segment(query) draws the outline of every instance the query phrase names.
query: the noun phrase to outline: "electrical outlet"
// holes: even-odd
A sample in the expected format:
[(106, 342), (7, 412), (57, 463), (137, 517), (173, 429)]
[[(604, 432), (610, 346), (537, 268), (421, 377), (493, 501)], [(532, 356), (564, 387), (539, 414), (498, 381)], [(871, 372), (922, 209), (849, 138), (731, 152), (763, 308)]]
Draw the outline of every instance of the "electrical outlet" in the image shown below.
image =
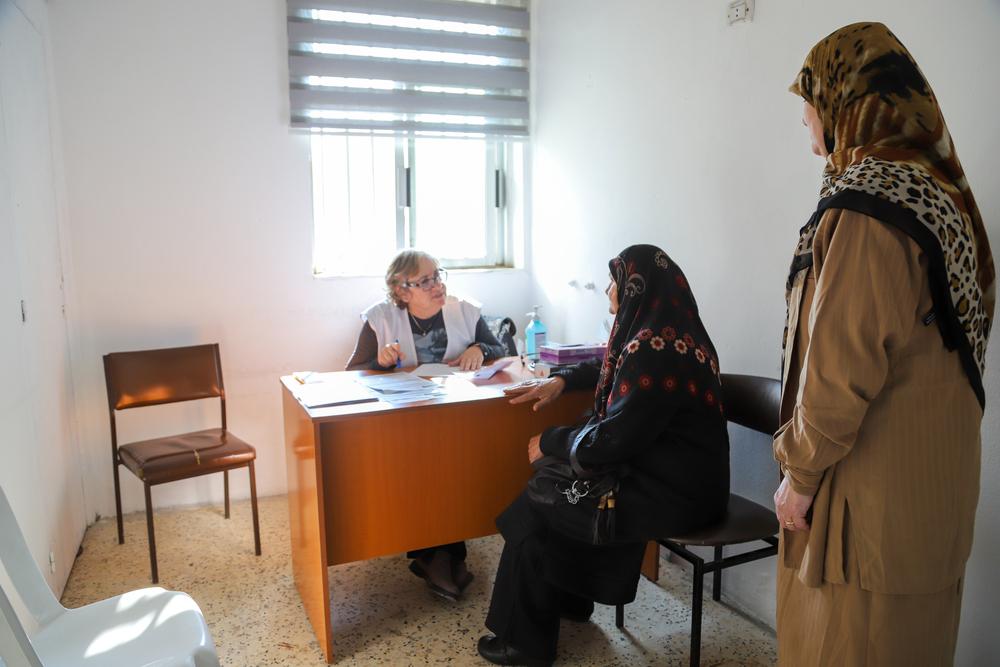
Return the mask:
[(49, 551), (49, 565), (50, 573), (55, 574), (56, 570), (56, 557), (53, 551)]
[(752, 20), (754, 9), (754, 0), (735, 0), (729, 3), (727, 13), (728, 23), (731, 25), (736, 22), (746, 21), (748, 22)]

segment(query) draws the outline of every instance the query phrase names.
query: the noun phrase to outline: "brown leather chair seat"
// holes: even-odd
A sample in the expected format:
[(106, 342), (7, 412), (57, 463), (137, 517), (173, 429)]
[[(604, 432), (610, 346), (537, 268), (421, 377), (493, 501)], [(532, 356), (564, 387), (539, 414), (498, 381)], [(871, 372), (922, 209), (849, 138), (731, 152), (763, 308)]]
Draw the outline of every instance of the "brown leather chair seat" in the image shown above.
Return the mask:
[(223, 429), (216, 428), (130, 443), (119, 447), (121, 462), (138, 477), (153, 484), (217, 472), (230, 468), (243, 466), (255, 459), (255, 449), (249, 444)]

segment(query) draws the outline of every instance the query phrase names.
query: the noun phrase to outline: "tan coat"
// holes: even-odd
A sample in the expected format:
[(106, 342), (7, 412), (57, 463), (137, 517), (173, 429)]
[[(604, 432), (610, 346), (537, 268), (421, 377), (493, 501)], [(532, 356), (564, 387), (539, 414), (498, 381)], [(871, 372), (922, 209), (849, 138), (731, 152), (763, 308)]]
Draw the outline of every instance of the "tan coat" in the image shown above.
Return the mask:
[(798, 570), (798, 580), (810, 587), (845, 583), (848, 547), (857, 555), (858, 584), (862, 590), (890, 594), (920, 594), (941, 591), (959, 581), (971, 549), (975, 511), (979, 493), (981, 409), (955, 351), (946, 350), (935, 322), (926, 323), (932, 309), (926, 257), (907, 235), (864, 214), (835, 209), (824, 212), (813, 245), (813, 267), (798, 274), (792, 287), (781, 413), (782, 426), (775, 438), (774, 452), (794, 491), (815, 495), (809, 533), (783, 533), (781, 566)]

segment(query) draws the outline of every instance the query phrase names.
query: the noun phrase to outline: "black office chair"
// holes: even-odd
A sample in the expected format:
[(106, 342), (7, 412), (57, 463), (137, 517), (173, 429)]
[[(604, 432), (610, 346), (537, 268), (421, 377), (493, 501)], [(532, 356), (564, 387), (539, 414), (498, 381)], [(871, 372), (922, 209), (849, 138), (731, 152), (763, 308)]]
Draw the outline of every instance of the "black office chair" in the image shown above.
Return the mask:
[[(720, 523), (689, 534), (659, 539), (658, 543), (693, 565), (693, 584), (690, 665), (696, 667), (700, 664), (701, 619), (704, 575), (713, 575), (713, 599), (718, 602), (721, 598), (722, 570), (775, 555), (777, 551), (779, 526), (773, 508), (767, 508), (736, 494), (731, 494), (725, 519)], [(728, 420), (767, 435), (773, 435), (778, 429), (781, 387), (778, 380), (756, 376), (721, 374)], [(724, 557), (724, 546), (760, 541), (769, 545), (736, 556)], [(712, 561), (707, 561), (688, 549), (691, 545), (713, 547), (714, 555)], [(616, 626), (624, 628), (624, 605), (616, 605)]]
[(483, 316), (489, 328), (499, 342), (503, 345), (508, 356), (517, 356), (517, 350), (514, 337), (517, 332), (517, 328), (513, 320), (509, 317), (499, 317)]

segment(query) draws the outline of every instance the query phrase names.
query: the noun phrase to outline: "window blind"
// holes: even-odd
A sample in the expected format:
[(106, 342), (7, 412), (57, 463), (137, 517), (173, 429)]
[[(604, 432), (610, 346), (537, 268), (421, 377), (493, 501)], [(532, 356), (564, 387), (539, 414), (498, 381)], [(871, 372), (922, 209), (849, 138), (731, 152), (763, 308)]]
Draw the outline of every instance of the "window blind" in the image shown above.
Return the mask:
[(496, 0), (492, 2), (469, 0), (287, 0), (291, 123), (292, 127), (371, 132), (523, 136), (528, 134), (529, 50), (529, 14), (526, 0)]

